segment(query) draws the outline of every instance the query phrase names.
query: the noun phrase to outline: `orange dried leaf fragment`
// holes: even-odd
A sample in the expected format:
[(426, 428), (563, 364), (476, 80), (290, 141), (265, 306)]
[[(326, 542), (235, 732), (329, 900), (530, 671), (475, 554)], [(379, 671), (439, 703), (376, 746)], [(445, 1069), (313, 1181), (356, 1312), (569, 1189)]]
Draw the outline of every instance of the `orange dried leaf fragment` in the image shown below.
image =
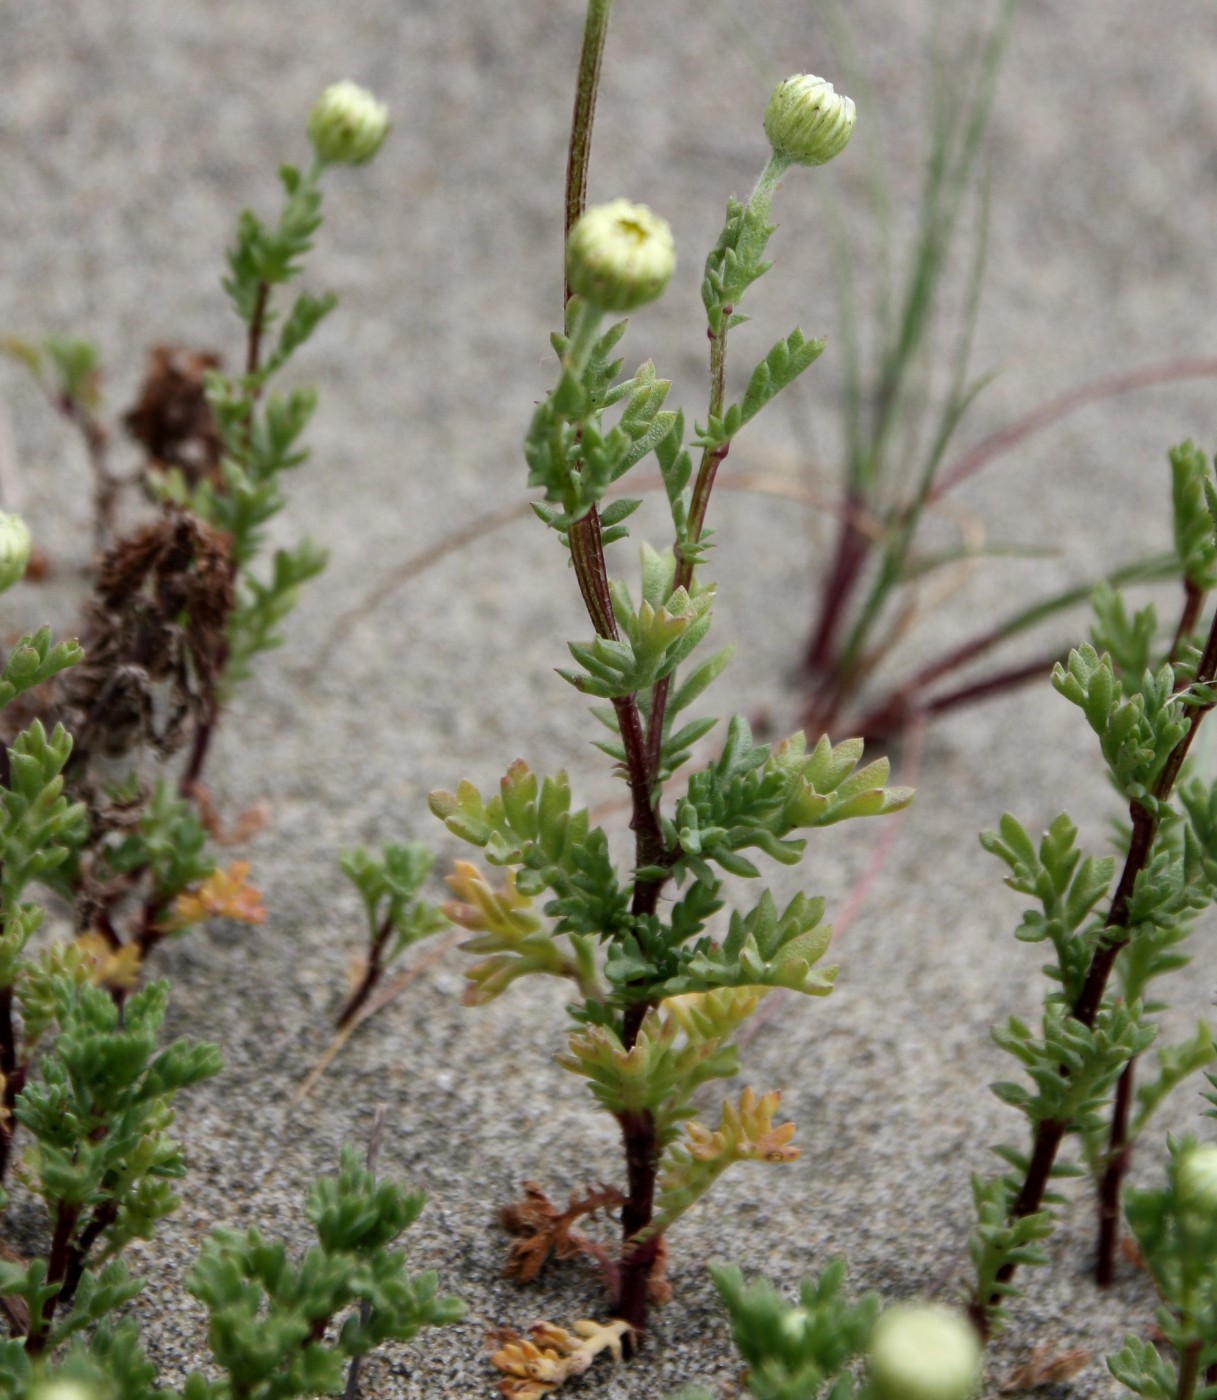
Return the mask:
[(185, 891), (177, 896), (164, 931), (171, 934), (214, 917), (225, 917), (252, 924), (265, 923), (266, 911), (259, 891), (248, 883), (250, 868), (248, 861), (235, 861), (228, 869), (218, 868), (197, 889)]
[(75, 946), (81, 955), (89, 981), (94, 985), (113, 991), (131, 991), (138, 985), (141, 966), (141, 955), (138, 945), (131, 943), (116, 949), (100, 931), (93, 929), (81, 934), (75, 941)]

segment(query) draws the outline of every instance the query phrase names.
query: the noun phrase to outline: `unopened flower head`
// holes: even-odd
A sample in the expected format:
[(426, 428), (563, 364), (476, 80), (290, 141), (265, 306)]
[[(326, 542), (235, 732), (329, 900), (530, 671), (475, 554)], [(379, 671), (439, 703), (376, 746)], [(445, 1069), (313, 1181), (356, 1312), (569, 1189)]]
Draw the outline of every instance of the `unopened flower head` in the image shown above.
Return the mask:
[(389, 126), (388, 109), (357, 83), (347, 80), (328, 87), (312, 107), (308, 123), (308, 133), (318, 159), (327, 164), (362, 164), (372, 159), (384, 141)]
[(37, 1384), (29, 1394), (29, 1400), (99, 1400), (93, 1388), (82, 1382), (71, 1379), (56, 1378)]
[(775, 154), (796, 163), (811, 166), (823, 165), (840, 153), (848, 143), (855, 124), (856, 114), (854, 102), (846, 96), (836, 93), (831, 83), (814, 75), (800, 74), (785, 79), (774, 91), (765, 110), (764, 129)]
[(588, 208), (571, 229), (566, 250), (567, 281), (571, 291), (605, 312), (628, 312), (658, 297), (668, 284), (675, 265), (674, 241), (668, 224), (645, 207), (622, 199)]
[(31, 537), (25, 522), (17, 515), (0, 512), (0, 592), (7, 590), (24, 576), (31, 552)]
[(872, 1392), (877, 1400), (969, 1400), (977, 1391), (983, 1347), (975, 1329), (963, 1315), (943, 1306), (932, 1304), (908, 1304), (889, 1307), (881, 1316), (873, 1332), (869, 1348), (869, 1371)]
[(1175, 1173), (1178, 1198), (1184, 1206), (1209, 1221), (1217, 1221), (1217, 1145), (1197, 1145), (1185, 1149), (1178, 1158)]

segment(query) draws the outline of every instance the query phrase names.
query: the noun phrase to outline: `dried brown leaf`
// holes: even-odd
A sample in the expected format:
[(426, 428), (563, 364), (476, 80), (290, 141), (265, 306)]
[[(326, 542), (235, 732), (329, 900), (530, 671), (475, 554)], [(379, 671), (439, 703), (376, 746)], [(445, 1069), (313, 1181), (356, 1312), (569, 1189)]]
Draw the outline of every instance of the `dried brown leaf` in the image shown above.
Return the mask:
[(1082, 1348), (1059, 1352), (1051, 1341), (1038, 1344), (1028, 1361), (1011, 1372), (1001, 1387), (1001, 1393), (1006, 1394), (1061, 1382), (1070, 1379), (1090, 1362), (1092, 1353)]
[[(28, 1333), (30, 1320), (28, 1307), (24, 1299), (15, 1295), (0, 1296), (0, 1312), (7, 1318), (11, 1334), (16, 1337), (23, 1337)], [(19, 1265), (26, 1265), (29, 1261), (0, 1241), (0, 1259)]]
[(191, 789), (191, 796), (196, 804), (202, 824), (214, 843), (220, 846), (245, 845), (249, 839), (267, 826), (270, 819), (270, 806), (265, 800), (240, 812), (230, 826), (225, 825), (208, 787), (196, 782)]
[(504, 1272), (519, 1283), (528, 1283), (536, 1277), (552, 1252), (558, 1260), (570, 1259), (581, 1252), (604, 1264), (604, 1249), (574, 1227), (577, 1221), (598, 1211), (608, 1212), (621, 1206), (625, 1198), (618, 1188), (603, 1185), (590, 1191), (582, 1198), (572, 1191), (567, 1209), (561, 1210), (552, 1203), (537, 1181), (525, 1181), (523, 1198), (502, 1208), (499, 1221), (508, 1232), (519, 1237), (513, 1245)]
[(656, 1306), (664, 1306), (671, 1300), (673, 1289), (666, 1277), (666, 1268), (668, 1253), (666, 1236), (660, 1236), (655, 1248), (654, 1256), (647, 1279), (647, 1294), (649, 1302)]
[(154, 468), (178, 467), (192, 487), (205, 478), (219, 485), (222, 442), (206, 396), (205, 376), (222, 365), (218, 354), (177, 346), (159, 345), (151, 349), (139, 398), (122, 420), (129, 434), (144, 447)]
[(75, 744), (74, 767), (93, 751), (121, 757), (142, 742), (168, 755), (185, 741), (187, 720), (198, 726), (214, 719), (218, 686), (227, 652), (226, 628), (236, 600), (230, 538), (181, 508), (167, 507), (158, 520), (125, 536), (104, 554), (98, 568), (95, 596), (88, 605), (82, 639), (87, 659), (64, 678)]
[(1128, 1234), (1121, 1236), (1119, 1247), (1119, 1252), (1126, 1261), (1139, 1270), (1145, 1270), (1147, 1265), (1135, 1238)]

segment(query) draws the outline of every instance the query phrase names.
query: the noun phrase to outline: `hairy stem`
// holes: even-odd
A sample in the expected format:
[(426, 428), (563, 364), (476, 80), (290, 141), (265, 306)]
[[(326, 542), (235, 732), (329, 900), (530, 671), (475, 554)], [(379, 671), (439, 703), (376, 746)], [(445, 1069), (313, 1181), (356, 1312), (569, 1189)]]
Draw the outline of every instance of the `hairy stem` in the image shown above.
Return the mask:
[[(703, 452), (691, 500), (688, 524), (688, 540), (695, 546), (700, 538), (717, 471), (730, 449), (730, 440)], [(719, 332), (706, 328), (710, 346), (710, 377), (709, 416), (721, 417), (725, 400), (725, 362), (726, 344), (732, 306), (723, 306)], [(655, 685), (652, 694), (646, 742), (646, 756), (651, 782), (657, 781), (671, 677), (664, 677)], [(678, 539), (673, 547), (676, 560), (674, 589), (690, 588), (696, 564), (682, 552), (681, 543)]]
[[(690, 504), (688, 533), (690, 542), (695, 545), (700, 539), (716, 474), (730, 447), (730, 439), (716, 447), (703, 452)], [(708, 328), (710, 378), (709, 415), (712, 419), (722, 416), (725, 399), (725, 362), (727, 338), (733, 307), (726, 304), (721, 310), (720, 327), (717, 333)], [(676, 548), (677, 566), (675, 584), (677, 588), (690, 586), (693, 577), (694, 562), (683, 555), (678, 541)]]
[[(612, 0), (589, 0), (587, 10), (568, 150), (564, 210), (564, 245), (573, 225), (585, 210), (595, 108)], [(569, 301), (571, 295), (569, 285), (564, 279), (564, 301)]]

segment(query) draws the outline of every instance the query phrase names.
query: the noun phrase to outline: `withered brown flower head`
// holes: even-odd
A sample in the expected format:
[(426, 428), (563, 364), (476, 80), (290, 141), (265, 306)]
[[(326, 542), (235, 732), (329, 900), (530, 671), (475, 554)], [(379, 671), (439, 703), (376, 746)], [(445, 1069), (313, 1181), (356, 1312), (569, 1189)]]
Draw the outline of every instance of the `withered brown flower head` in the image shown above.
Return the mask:
[(205, 478), (218, 483), (222, 444), (205, 392), (205, 375), (222, 366), (218, 354), (177, 346), (159, 345), (152, 348), (139, 399), (122, 418), (128, 433), (145, 448), (155, 469), (179, 468), (192, 487)]
[(175, 751), (183, 743), (186, 720), (207, 724), (214, 715), (217, 689), (226, 653), (226, 625), (236, 599), (230, 538), (180, 508), (168, 507), (158, 520), (121, 539), (100, 561), (94, 598), (88, 606), (84, 639), (86, 661), (72, 672), (69, 701), (79, 755), (95, 750), (117, 757), (145, 741), (163, 754)]

